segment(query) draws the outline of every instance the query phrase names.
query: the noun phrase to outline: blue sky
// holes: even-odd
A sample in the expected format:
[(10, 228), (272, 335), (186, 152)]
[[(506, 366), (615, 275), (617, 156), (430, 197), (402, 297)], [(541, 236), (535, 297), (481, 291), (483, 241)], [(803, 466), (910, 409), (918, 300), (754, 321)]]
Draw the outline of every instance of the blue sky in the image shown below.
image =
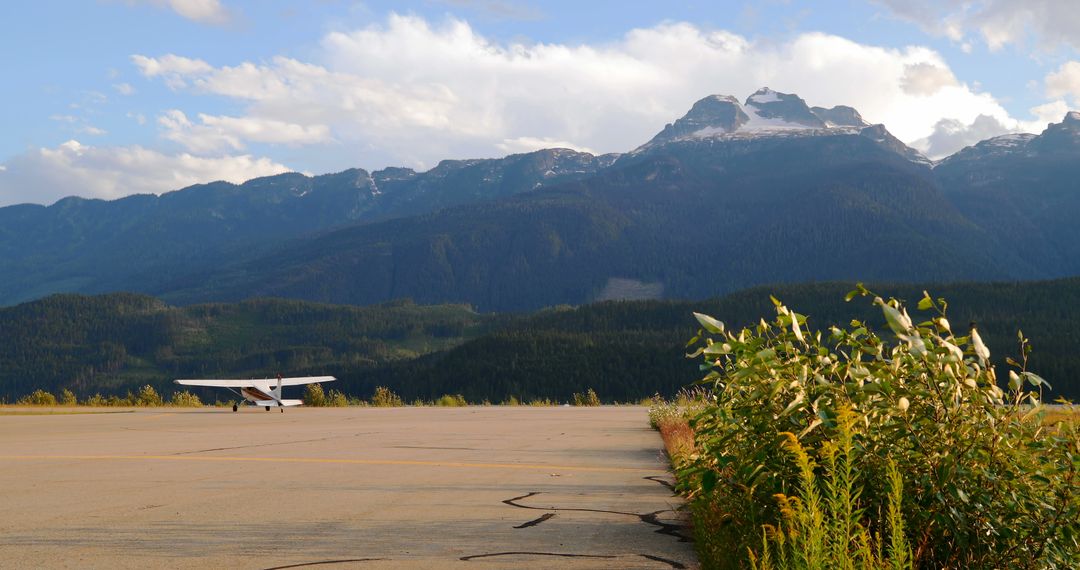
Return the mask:
[(290, 170), (315, 174), (355, 167), (374, 169), (397, 164), (425, 170), (444, 158), (492, 157), (557, 145), (597, 152), (623, 152), (638, 146), (704, 96), (715, 92), (744, 98), (762, 85), (801, 95), (812, 105), (850, 104), (929, 156), (940, 157), (987, 137), (1014, 131), (1037, 132), (1077, 106), (1080, 90), (1080, 3), (1069, 0), (855, 0), (739, 2), (677, 1), (663, 2), (468, 0), (401, 2), (326, 0), (51, 0), (39, 2), (7, 2), (0, 6), (0, 57), (7, 74), (0, 113), (5, 135), (0, 141), (0, 206), (24, 202), (48, 204), (67, 194), (110, 199), (134, 193), (162, 192), (216, 179), (235, 181)]

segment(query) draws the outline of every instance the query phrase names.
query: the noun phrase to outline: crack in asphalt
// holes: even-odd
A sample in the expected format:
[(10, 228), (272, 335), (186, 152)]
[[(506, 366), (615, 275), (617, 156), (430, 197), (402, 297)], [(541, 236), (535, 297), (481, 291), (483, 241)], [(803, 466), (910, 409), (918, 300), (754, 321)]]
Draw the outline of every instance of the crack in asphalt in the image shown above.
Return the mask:
[(664, 479), (660, 476), (648, 476), (643, 478), (643, 479), (655, 482), (667, 488), (671, 491), (673, 495), (676, 494), (675, 486), (670, 482)]
[(582, 508), (540, 507), (525, 505), (518, 502), (541, 494), (540, 492), (530, 492), (530, 493), (502, 501), (505, 504), (519, 508), (534, 510), (555, 511), (589, 512), (611, 514), (635, 517), (644, 523), (658, 527), (655, 532), (676, 538), (680, 542), (687, 542), (691, 540), (680, 532), (684, 526), (661, 521), (658, 515), (671, 511), (671, 509), (666, 509), (644, 514), (640, 513), (598, 509)]
[(546, 513), (536, 519), (534, 519), (512, 528), (521, 529), (530, 527), (535, 526), (552, 518), (556, 516), (556, 513)]
[(170, 455), (185, 455), (219, 451), (253, 448), (268, 447), (273, 446), (306, 443), (325, 441), (335, 438), (332, 437), (324, 437), (315, 439), (265, 443), (239, 446), (225, 447), (188, 451), (177, 452)]

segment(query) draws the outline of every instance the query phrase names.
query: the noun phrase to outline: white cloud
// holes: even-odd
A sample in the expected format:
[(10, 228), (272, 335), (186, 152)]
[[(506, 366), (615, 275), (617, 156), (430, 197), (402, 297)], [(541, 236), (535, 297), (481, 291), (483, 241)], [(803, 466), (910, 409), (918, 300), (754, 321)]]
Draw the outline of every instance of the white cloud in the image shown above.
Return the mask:
[(201, 118), (198, 125), (165, 125), (165, 136), (188, 137), (189, 148), (207, 148), (199, 138), (215, 133), (225, 146), (234, 148), (265, 136), (266, 129), (240, 128), (237, 122), (250, 120), (250, 125), (291, 125), (306, 135), (302, 142), (320, 145), (329, 139), (365, 151), (357, 157), (363, 166), (374, 167), (390, 164), (429, 165), (440, 159), (497, 155), (510, 149), (526, 149), (536, 140), (606, 152), (631, 150), (687, 111), (696, 99), (715, 92), (744, 97), (764, 84), (781, 91), (798, 93), (812, 105), (853, 105), (871, 122), (882, 122), (901, 139), (910, 141), (931, 137), (942, 118), (968, 125), (984, 114), (1011, 128), (1017, 123), (992, 96), (958, 81), (939, 53), (925, 47), (881, 48), (822, 33), (805, 33), (784, 44), (757, 42), (726, 31), (705, 29), (688, 23), (668, 23), (632, 31), (608, 44), (500, 43), (479, 35), (468, 23), (452, 18), (434, 25), (416, 16), (390, 15), (385, 23), (325, 36), (314, 63), (279, 56), (268, 62), (215, 67), (203, 61), (172, 54), (159, 57), (133, 56), (132, 60), (144, 75), (193, 92), (232, 99), (246, 106), (243, 117)]
[(228, 155), (212, 158), (198, 157), (187, 153), (170, 155), (138, 146), (118, 147), (97, 147), (70, 140), (54, 148), (41, 148), (13, 157), (6, 162), (0, 180), (0, 206), (18, 203), (51, 203), (60, 198), (71, 195), (109, 199), (140, 193), (159, 193), (202, 182), (222, 180), (238, 183), (252, 178), (290, 171), (287, 167), (265, 158), (258, 158), (247, 155)]
[(107, 134), (106, 130), (90, 125), (84, 125), (78, 129), (78, 132), (89, 135), (94, 136), (101, 136)]
[(116, 91), (122, 95), (127, 96), (133, 95), (135, 93), (135, 89), (131, 85), (127, 83), (119, 83), (117, 84), (113, 84), (112, 86)]
[(935, 125), (933, 133), (928, 137), (913, 142), (912, 146), (923, 152), (926, 156), (936, 159), (942, 158), (964, 147), (973, 145), (983, 140), (1004, 134), (1016, 132), (1016, 125), (1006, 125), (999, 122), (997, 118), (987, 115), (979, 115), (969, 125), (954, 119), (942, 119)]
[(1069, 61), (1060, 66), (1057, 71), (1049, 73), (1045, 79), (1046, 89), (1048, 97), (1062, 97), (1067, 95), (1072, 97), (1077, 100), (1080, 100), (1080, 62), (1076, 61)]
[(202, 23), (213, 24), (222, 24), (227, 23), (230, 19), (230, 14), (220, 2), (219, 0), (169, 0), (170, 7), (178, 14), (188, 19)]
[(166, 7), (182, 17), (199, 23), (215, 25), (223, 25), (229, 23), (234, 15), (218, 0), (127, 0), (131, 4), (149, 4), (160, 7)]
[(168, 111), (158, 118), (158, 123), (165, 128), (164, 136), (183, 145), (190, 151), (201, 153), (215, 152), (223, 149), (244, 150), (246, 141), (294, 145), (299, 145), (330, 142), (330, 129), (324, 125), (313, 125), (307, 126), (270, 119), (251, 117), (235, 117), (200, 114), (198, 124), (191, 122), (183, 112), (174, 109)]
[(597, 152), (589, 148), (580, 146), (568, 141), (562, 141), (549, 138), (522, 137), (511, 139), (506, 139), (496, 145), (501, 151), (510, 154), (526, 153), (544, 149), (563, 148), (574, 150), (578, 152), (583, 152), (595, 154)]
[(1070, 110), (1069, 105), (1063, 100), (1060, 99), (1034, 107), (1030, 110), (1031, 114), (1037, 118), (1025, 124), (1025, 129), (1029, 132), (1038, 133), (1045, 129), (1048, 123), (1056, 123), (1061, 122), (1063, 118)]
[(955, 86), (959, 83), (953, 73), (947, 68), (931, 63), (922, 62), (920, 63), (905, 65), (904, 74), (901, 80), (901, 89), (908, 94), (920, 96), (927, 96), (935, 94), (943, 88)]
[(181, 77), (188, 75), (207, 73), (214, 69), (208, 63), (202, 60), (183, 57), (170, 54), (159, 58), (148, 58), (141, 55), (135, 55), (131, 56), (132, 61), (143, 75), (150, 78), (163, 77), (170, 88), (179, 89), (188, 86)]
[(1010, 44), (1023, 44), (1030, 38), (1043, 50), (1052, 50), (1064, 44), (1080, 50), (1080, 2), (1070, 0), (875, 0), (899, 17), (917, 23), (929, 32), (948, 37), (954, 41), (960, 41), (970, 33), (977, 33), (992, 51)]

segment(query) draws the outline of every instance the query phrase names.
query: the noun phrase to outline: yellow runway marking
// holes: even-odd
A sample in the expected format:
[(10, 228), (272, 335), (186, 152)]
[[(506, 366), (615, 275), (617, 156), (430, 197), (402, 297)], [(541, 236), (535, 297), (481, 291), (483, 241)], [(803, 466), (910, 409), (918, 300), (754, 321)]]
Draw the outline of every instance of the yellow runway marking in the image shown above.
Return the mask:
[(92, 461), (115, 460), (152, 460), (175, 461), (293, 463), (364, 465), (388, 465), (491, 469), (508, 469), (554, 471), (607, 472), (641, 472), (655, 473), (664, 469), (660, 467), (649, 469), (643, 468), (559, 465), (479, 463), (407, 460), (308, 458), (235, 457), (223, 456), (186, 456), (164, 455), (8, 455), (0, 456), (1, 460), (83, 460)]

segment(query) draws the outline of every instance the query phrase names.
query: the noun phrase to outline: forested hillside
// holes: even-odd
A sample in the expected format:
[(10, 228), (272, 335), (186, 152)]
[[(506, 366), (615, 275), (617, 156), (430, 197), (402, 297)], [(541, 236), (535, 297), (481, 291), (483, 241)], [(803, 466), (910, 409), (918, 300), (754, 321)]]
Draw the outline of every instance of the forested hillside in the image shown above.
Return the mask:
[[(852, 284), (831, 283), (757, 288), (706, 301), (605, 302), (575, 309), (547, 310), (446, 352), (385, 365), (370, 373), (354, 374), (342, 368), (345, 385), (362, 393), (379, 384), (426, 397), (456, 390), (471, 399), (513, 394), (525, 397), (565, 397), (570, 393), (591, 386), (605, 399), (627, 401), (658, 392), (667, 396), (698, 378), (697, 363), (684, 358), (684, 345), (698, 329), (691, 312), (703, 312), (724, 321), (729, 327), (750, 326), (775, 314), (769, 295), (775, 295), (793, 310), (809, 316), (809, 326), (816, 330), (857, 318), (888, 334), (880, 309), (864, 298), (843, 301)], [(1045, 282), (931, 285), (871, 285), (875, 293), (907, 300), (912, 314), (924, 288), (950, 302), (950, 320), (958, 331), (975, 321), (995, 360), (1002, 367), (1007, 356), (1017, 357), (1016, 332), (1021, 328), (1034, 347), (1029, 367), (1049, 380), (1055, 389), (1046, 396), (1080, 399), (1080, 357), (1075, 348), (1080, 342), (1080, 278)]]
[[(419, 306), (406, 302), (363, 308), (274, 300), (174, 308), (148, 297), (132, 295), (58, 296), (0, 311), (0, 396), (12, 400), (39, 387), (53, 391), (68, 387), (83, 397), (96, 392), (121, 393), (148, 382), (166, 393), (174, 389), (169, 380), (181, 376), (262, 377), (275, 374), (334, 374), (341, 380), (332, 387), (366, 399), (381, 384), (410, 399), (461, 393), (470, 401), (545, 398), (563, 400), (592, 386), (605, 401), (632, 401), (658, 392), (667, 396), (698, 379), (697, 364), (683, 357), (685, 343), (698, 328), (691, 312), (705, 312), (733, 326), (750, 325), (773, 314), (770, 293), (809, 318), (811, 329), (860, 318), (876, 330), (886, 330), (879, 310), (862, 297), (845, 304), (843, 297), (852, 284), (831, 283), (757, 288), (706, 301), (605, 302), (576, 308), (564, 306), (518, 316), (482, 315), (464, 306)], [(912, 311), (924, 288), (950, 302), (950, 320), (958, 330), (975, 320), (998, 365), (1016, 353), (1016, 331), (1021, 328), (1034, 346), (1030, 367), (1055, 387), (1047, 396), (1080, 399), (1080, 329), (1080, 278), (1045, 282), (931, 285), (873, 285), (874, 292), (907, 300)], [(207, 397), (225, 397), (207, 390)]]
[(214, 304), (175, 308), (150, 297), (128, 294), (96, 296), (60, 295), (0, 310), (0, 398), (12, 399), (40, 387), (54, 392), (65, 387), (84, 397), (96, 393), (122, 393), (148, 383), (167, 393), (174, 390), (170, 380), (180, 377), (268, 377), (276, 373), (333, 366), (366, 367), (446, 349), (483, 332), (501, 318), (476, 314), (467, 306), (451, 305), (419, 307), (408, 301), (361, 308), (277, 300), (257, 300), (234, 304)]

